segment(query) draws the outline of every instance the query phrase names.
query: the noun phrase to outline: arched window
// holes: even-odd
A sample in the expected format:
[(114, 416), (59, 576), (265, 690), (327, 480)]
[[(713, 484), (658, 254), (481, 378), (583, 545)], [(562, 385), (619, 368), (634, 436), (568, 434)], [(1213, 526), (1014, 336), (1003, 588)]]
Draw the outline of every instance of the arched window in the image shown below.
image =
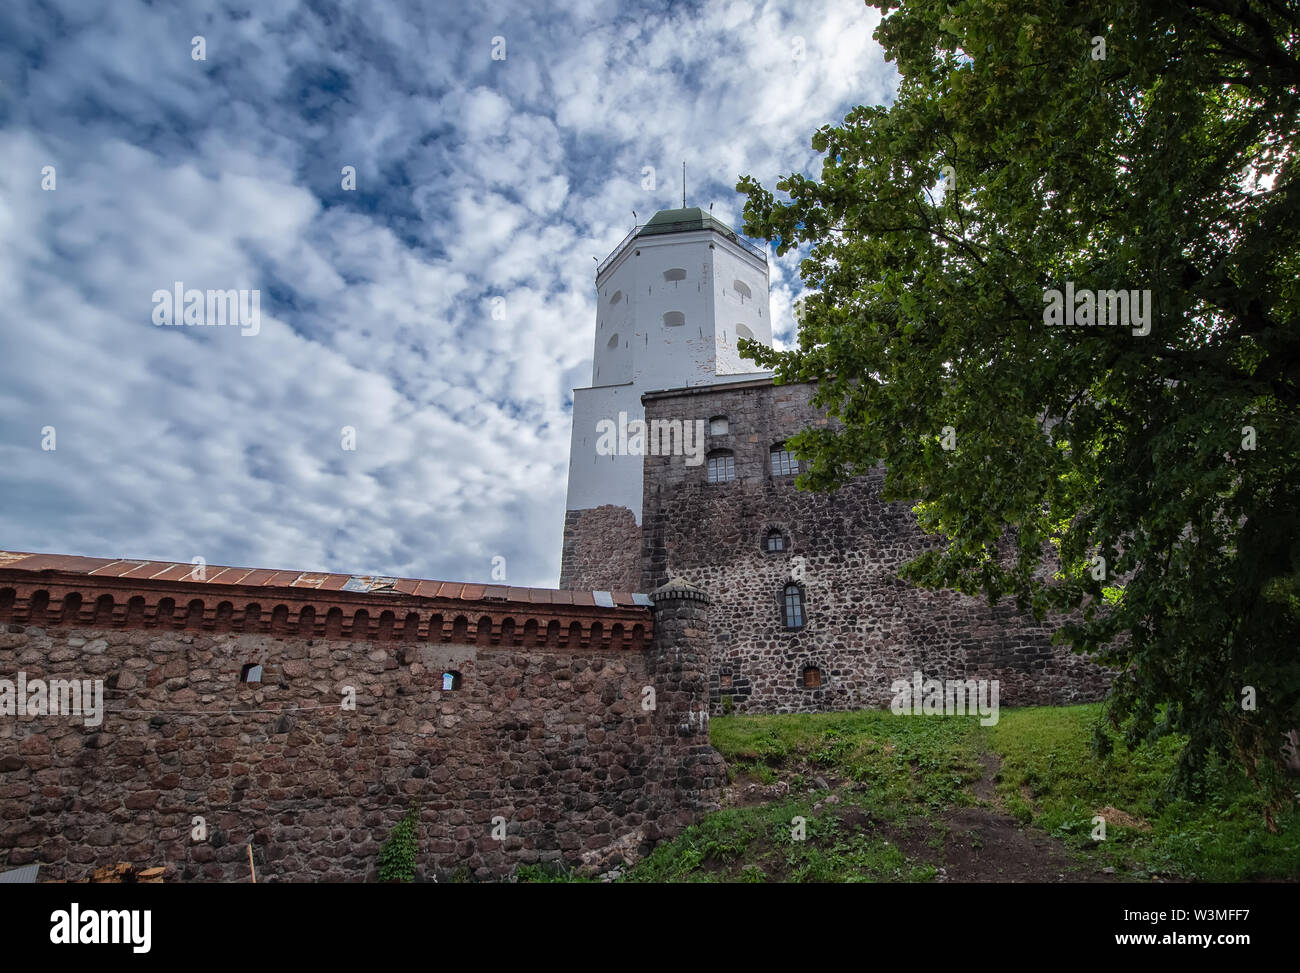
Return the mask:
[(716, 451), (708, 455), (707, 466), (707, 482), (712, 484), (733, 481), (736, 475), (735, 470), (734, 455), (729, 451)]
[(728, 434), (729, 430), (729, 422), (726, 416), (714, 416), (709, 421), (709, 434), (713, 436), (719, 436)]
[(663, 277), (666, 282), (672, 282), (681, 281), (686, 278), (686, 270), (682, 268), (671, 268), (663, 272)]
[(772, 527), (765, 535), (763, 541), (763, 548), (766, 553), (777, 553), (786, 550), (786, 540), (779, 528)]
[(248, 663), (241, 668), (240, 683), (261, 683), (263, 667), (259, 664)]
[(754, 340), (754, 335), (751, 329), (742, 323), (737, 323), (735, 327), (736, 329), (737, 338), (740, 339)]
[(752, 298), (752, 293), (750, 287), (741, 280), (737, 279), (733, 281), (733, 288), (742, 299), (742, 300)]
[(804, 627), (805, 621), (804, 601), (803, 592), (799, 585), (792, 583), (785, 585), (782, 598), (782, 620), (786, 629), (799, 629)]
[(685, 316), (683, 312), (675, 311), (671, 311), (663, 314), (663, 322), (665, 326), (673, 327), (676, 326), (684, 326), (685, 322)]
[(619, 337), (617, 333), (612, 335), (607, 343), (607, 348), (612, 349), (616, 349), (618, 346)]
[(784, 443), (773, 446), (770, 451), (771, 471), (773, 476), (785, 476), (794, 475), (799, 472), (799, 462), (785, 447)]
[(612, 305), (616, 304), (623, 298), (623, 293), (619, 289), (610, 297), (609, 304)]

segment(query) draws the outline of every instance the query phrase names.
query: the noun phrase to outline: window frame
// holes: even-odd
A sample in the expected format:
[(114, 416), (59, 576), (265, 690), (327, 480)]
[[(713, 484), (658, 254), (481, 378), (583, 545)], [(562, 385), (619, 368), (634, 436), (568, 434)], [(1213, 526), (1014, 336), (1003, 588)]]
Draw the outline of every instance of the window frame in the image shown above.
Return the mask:
[[(785, 443), (781, 442), (770, 447), (769, 452), (769, 469), (771, 477), (797, 476), (801, 471), (801, 463), (787, 447)], [(781, 456), (784, 460), (778, 460)]]
[[(801, 631), (807, 627), (808, 621), (805, 592), (802, 585), (790, 580), (782, 587), (780, 595), (780, 602), (781, 622), (784, 629), (791, 632)], [(798, 625), (789, 624), (792, 620), (790, 610), (792, 595), (796, 603), (798, 619)]]
[[(735, 467), (735, 453), (730, 450), (712, 450), (706, 457), (706, 482), (711, 485), (718, 485), (733, 482), (737, 479)], [(729, 475), (724, 477), (715, 476), (715, 463), (719, 460), (725, 460), (724, 467)]]

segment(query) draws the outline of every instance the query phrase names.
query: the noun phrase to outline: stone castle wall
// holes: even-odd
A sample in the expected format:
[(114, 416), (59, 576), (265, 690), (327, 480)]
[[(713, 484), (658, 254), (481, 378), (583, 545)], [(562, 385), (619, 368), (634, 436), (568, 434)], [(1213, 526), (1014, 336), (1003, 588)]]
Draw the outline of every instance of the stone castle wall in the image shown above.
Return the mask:
[[(891, 683), (916, 671), (937, 679), (998, 679), (1001, 705), (1064, 704), (1101, 698), (1109, 684), (1105, 670), (1049, 641), (1055, 625), (1017, 614), (1009, 598), (992, 608), (985, 599), (916, 588), (899, 580), (898, 570), (933, 542), (918, 527), (909, 504), (882, 502), (883, 468), (832, 493), (797, 491), (793, 476), (772, 476), (769, 449), (800, 429), (829, 421), (811, 406), (811, 386), (756, 382), (728, 389), (713, 388), (646, 395), (646, 419), (727, 416), (729, 433), (710, 437), (708, 448), (733, 451), (737, 478), (730, 483), (708, 484), (705, 466), (688, 467), (682, 457), (646, 457), (643, 512), (643, 588), (675, 575), (708, 590), (713, 601), (711, 620), (714, 639), (712, 698), (715, 713), (726, 696), (739, 712), (799, 712), (887, 706), (892, 700)], [(803, 587), (807, 624), (800, 630), (785, 629), (781, 612), (782, 591), (792, 581)], [(766, 553), (763, 537), (773, 527), (780, 529), (786, 546), (780, 553)], [(821, 685), (804, 686), (806, 668), (816, 668)]]
[[(708, 741), (706, 604), (694, 593), (657, 595), (657, 608), (573, 609), (571, 623), (526, 621), (527, 606), (513, 604), (514, 617), (480, 616), (465, 605), (383, 601), (421, 619), (393, 637), (349, 612), (349, 633), (325, 621), (335, 610), (322, 603), (315, 617), (291, 601), (265, 612), (278, 592), (231, 586), (178, 614), (159, 610), (156, 596), (103, 595), (92, 578), (76, 594), (12, 576), (0, 581), (0, 679), (103, 679), (106, 714), (98, 727), (72, 716), (0, 716), (0, 870), (39, 861), (42, 879), (85, 877), (96, 866), (120, 861), (167, 866), (167, 880), (248, 881), (251, 843), (259, 881), (374, 880), (381, 842), (410, 805), (419, 808), (419, 872), (427, 879), (462, 871), (478, 878), (503, 878), (519, 864), (558, 862), (597, 870), (636, 856), (717, 804), (726, 769)], [(240, 683), (241, 668), (250, 662), (264, 666), (260, 684)], [(443, 672), (459, 673), (459, 688), (443, 691)], [(494, 818), (505, 820), (505, 840), (492, 837)], [(341, 707), (348, 686), (355, 691), (355, 710)], [(643, 708), (646, 686), (655, 690), (655, 708)], [(202, 818), (207, 835), (195, 839), (196, 818)]]
[(566, 511), (559, 588), (574, 589), (635, 592), (645, 590), (641, 586), (641, 530), (632, 511), (625, 507), (606, 504), (597, 508)]

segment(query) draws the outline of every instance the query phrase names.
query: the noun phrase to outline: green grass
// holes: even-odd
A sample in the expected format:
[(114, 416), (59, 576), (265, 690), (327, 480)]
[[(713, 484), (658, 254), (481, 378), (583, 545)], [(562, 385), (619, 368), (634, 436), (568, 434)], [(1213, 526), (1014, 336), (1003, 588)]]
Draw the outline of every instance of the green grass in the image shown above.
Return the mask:
[[(724, 810), (711, 815), (673, 841), (662, 844), (622, 879), (628, 882), (829, 882), (930, 881), (935, 869), (912, 862), (897, 845), (880, 836), (848, 826), (836, 813), (815, 813), (807, 801), (794, 801), (781, 804)], [(804, 838), (795, 839), (794, 821), (804, 817)]]
[[(918, 835), (912, 847), (942, 850), (947, 827), (941, 819), (944, 810), (977, 803), (968, 786), (981, 777), (980, 753), (992, 752), (1002, 759), (997, 793), (1002, 812), (1059, 838), (1090, 872), (1112, 865), (1120, 875), (1214, 881), (1300, 878), (1300, 818), (1293, 807), (1278, 818), (1279, 834), (1266, 832), (1259, 797), (1241, 774), (1226, 766), (1213, 767), (1206, 799), (1196, 804), (1166, 792), (1181, 744), (1172, 738), (1128, 752), (1117, 738), (1112, 755), (1097, 759), (1089, 749), (1098, 705), (1003, 710), (997, 726), (982, 728), (976, 718), (896, 716), (886, 710), (849, 713), (719, 717), (712, 721), (712, 742), (726, 756), (732, 776), (764, 783), (789, 781), (792, 793), (775, 803), (714, 812), (629, 870), (621, 881), (678, 882), (786, 881), (797, 882), (932, 881), (936, 868), (905, 854), (897, 835)], [(1094, 814), (1108, 806), (1132, 816), (1134, 827), (1109, 819), (1105, 841), (1092, 840)], [(840, 804), (812, 810), (830, 791), (804, 792), (820, 776), (840, 798)], [(791, 840), (792, 817), (806, 817), (806, 840)]]
[[(1099, 705), (1003, 710), (998, 725), (988, 728), (989, 747), (1003, 757), (998, 793), (1009, 812), (1059, 837), (1090, 861), (1142, 876), (1155, 874), (1199, 881), (1239, 881), (1300, 878), (1300, 817), (1293, 806), (1278, 817), (1278, 833), (1269, 833), (1263, 823), (1263, 803), (1252, 785), (1234, 767), (1212, 764), (1205, 798), (1197, 802), (1174, 796), (1167, 788), (1182, 743), (1171, 738), (1128, 752), (1115, 736), (1115, 751), (1104, 760), (1092, 756), (1089, 744)], [(1105, 841), (1092, 840), (1094, 814), (1109, 806), (1151, 825), (1148, 831), (1107, 821)]]
[(767, 784), (777, 779), (777, 769), (798, 770), (801, 783), (808, 784), (819, 776), (850, 781), (866, 794), (875, 810), (896, 817), (905, 812), (928, 814), (948, 806), (973, 803), (965, 788), (981, 774), (978, 758), (982, 743), (977, 720), (934, 717), (898, 717), (885, 710), (847, 713), (720, 717), (711, 721), (711, 741), (727, 760), (733, 774), (746, 773)]
[(561, 864), (543, 864), (521, 865), (516, 868), (514, 877), (516, 882), (536, 884), (555, 883), (559, 884), (572, 883), (591, 883), (595, 881), (593, 877), (579, 873)]

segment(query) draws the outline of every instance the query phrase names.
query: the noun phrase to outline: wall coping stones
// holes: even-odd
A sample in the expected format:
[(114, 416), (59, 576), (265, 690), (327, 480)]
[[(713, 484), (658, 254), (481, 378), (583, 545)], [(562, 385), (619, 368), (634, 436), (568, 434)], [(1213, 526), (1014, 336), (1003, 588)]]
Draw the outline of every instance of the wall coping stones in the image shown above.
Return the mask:
[(650, 598), (657, 605), (662, 602), (678, 600), (691, 600), (700, 602), (706, 605), (711, 603), (705, 591), (678, 577), (674, 577), (650, 594)]
[(641, 597), (622, 591), (602, 593), (302, 572), (204, 566), (201, 571), (188, 563), (0, 552), (0, 622), (141, 629), (168, 628), (348, 640), (418, 640), (557, 649), (643, 649), (653, 637), (653, 613)]

